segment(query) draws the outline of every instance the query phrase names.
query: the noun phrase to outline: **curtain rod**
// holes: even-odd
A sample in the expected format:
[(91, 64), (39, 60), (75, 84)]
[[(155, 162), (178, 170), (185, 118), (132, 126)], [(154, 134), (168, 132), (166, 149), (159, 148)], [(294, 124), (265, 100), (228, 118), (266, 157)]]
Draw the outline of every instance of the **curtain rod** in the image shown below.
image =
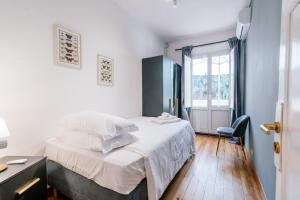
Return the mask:
[[(216, 44), (228, 42), (228, 40), (221, 40), (223, 41), (219, 41), (210, 43), (202, 44), (194, 46), (193, 47), (193, 48), (205, 46)], [(180, 51), (183, 49), (181, 48), (177, 49), (174, 50), (176, 51)]]

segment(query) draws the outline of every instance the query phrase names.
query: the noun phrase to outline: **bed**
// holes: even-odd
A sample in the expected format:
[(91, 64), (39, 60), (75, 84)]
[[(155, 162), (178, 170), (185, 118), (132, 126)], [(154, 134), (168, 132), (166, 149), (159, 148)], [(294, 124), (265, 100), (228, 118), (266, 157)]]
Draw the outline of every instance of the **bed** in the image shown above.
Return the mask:
[(46, 149), (45, 153), (48, 158), (47, 167), (49, 184), (68, 197), (74, 200), (92, 200), (96, 199), (107, 200), (128, 200), (158, 200), (162, 195), (169, 184), (186, 161), (195, 151), (195, 134), (189, 122), (184, 120), (174, 123), (160, 125), (152, 122), (153, 118), (143, 117), (131, 119), (139, 128), (139, 131), (131, 132), (139, 139), (135, 143), (125, 146), (107, 154), (81, 149), (65, 144), (54, 138), (49, 140), (46, 145)]

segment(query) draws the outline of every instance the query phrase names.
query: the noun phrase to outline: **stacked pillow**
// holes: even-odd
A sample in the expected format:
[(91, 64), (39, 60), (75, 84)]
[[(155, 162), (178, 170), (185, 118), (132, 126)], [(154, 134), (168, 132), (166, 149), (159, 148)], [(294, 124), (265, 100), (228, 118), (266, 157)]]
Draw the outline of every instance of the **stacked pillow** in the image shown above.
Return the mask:
[(62, 142), (81, 148), (86, 148), (93, 151), (100, 151), (104, 153), (108, 153), (114, 149), (130, 144), (136, 141), (138, 139), (129, 132), (137, 131), (138, 127), (133, 123), (123, 118), (107, 114), (90, 111), (86, 111), (84, 112), (76, 113), (68, 115), (64, 118), (62, 123), (64, 127), (58, 137)]

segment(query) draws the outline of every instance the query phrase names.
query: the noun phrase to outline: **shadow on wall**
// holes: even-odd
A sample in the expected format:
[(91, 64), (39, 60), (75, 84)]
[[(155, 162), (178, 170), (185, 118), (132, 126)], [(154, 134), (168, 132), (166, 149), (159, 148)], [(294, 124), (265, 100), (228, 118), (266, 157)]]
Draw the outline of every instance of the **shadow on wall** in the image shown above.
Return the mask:
[(250, 148), (253, 147), (253, 136), (252, 138), (253, 132), (253, 127), (252, 127), (253, 125), (251, 121), (251, 116), (250, 118), (247, 129), (245, 135), (245, 146), (247, 150), (251, 155), (251, 157), (253, 153), (253, 149)]

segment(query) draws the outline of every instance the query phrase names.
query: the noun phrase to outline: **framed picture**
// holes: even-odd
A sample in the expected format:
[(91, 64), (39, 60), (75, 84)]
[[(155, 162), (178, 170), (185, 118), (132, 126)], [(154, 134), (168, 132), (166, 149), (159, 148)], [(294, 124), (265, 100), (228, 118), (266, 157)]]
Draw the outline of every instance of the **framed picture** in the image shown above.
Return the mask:
[(74, 32), (62, 27), (58, 25), (55, 25), (55, 40), (56, 46), (55, 44), (56, 59), (56, 63), (64, 66), (79, 69), (81, 68), (81, 39), (80, 34)]
[(97, 73), (98, 85), (111, 86), (113, 85), (114, 77), (114, 64), (113, 59), (100, 55), (98, 55), (97, 58)]

